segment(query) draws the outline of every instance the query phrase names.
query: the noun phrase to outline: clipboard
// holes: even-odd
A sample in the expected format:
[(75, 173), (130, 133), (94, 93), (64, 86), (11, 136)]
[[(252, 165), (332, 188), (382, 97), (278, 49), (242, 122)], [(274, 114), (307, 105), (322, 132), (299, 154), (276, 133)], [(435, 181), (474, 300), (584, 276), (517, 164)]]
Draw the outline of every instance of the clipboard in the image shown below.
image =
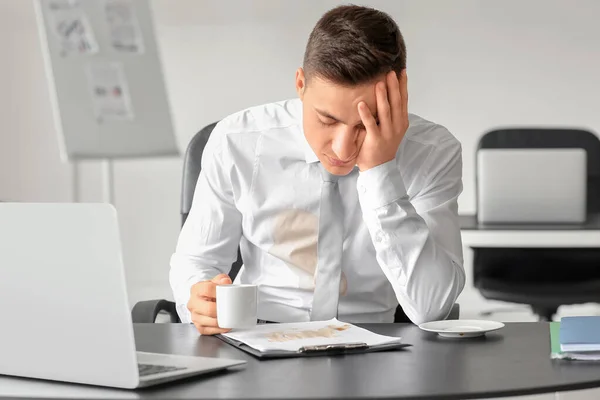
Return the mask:
[(411, 344), (397, 342), (379, 345), (369, 346), (367, 344), (359, 342), (351, 343), (323, 345), (309, 346), (302, 347), (297, 351), (278, 350), (260, 351), (240, 341), (219, 334), (215, 336), (225, 342), (241, 350), (250, 354), (259, 359), (275, 359), (299, 357), (330, 356), (360, 354), (385, 351), (400, 350), (412, 346)]

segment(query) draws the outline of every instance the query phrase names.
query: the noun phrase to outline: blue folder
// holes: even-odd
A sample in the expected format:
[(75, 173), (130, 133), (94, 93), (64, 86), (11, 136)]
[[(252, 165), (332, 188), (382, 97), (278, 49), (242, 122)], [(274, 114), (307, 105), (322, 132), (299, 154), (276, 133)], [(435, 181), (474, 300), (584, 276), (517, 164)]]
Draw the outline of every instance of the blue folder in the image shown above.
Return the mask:
[(600, 351), (600, 316), (579, 316), (575, 317), (565, 317), (561, 318), (560, 329), (560, 342), (562, 351), (575, 352), (579, 352)]

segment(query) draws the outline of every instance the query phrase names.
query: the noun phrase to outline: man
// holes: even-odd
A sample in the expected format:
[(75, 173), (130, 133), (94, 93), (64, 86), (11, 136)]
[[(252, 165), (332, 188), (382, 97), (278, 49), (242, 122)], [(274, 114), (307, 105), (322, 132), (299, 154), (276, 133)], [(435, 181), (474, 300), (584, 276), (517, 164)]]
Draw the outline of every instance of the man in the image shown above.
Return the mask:
[(232, 283), (227, 274), (240, 246), (244, 265), (238, 282), (259, 284), (258, 319), (277, 322), (296, 322), (334, 318), (350, 322), (392, 322), (398, 303), (413, 323), (446, 318), (465, 283), (456, 201), (462, 190), (461, 145), (446, 129), (407, 112), (406, 47), (397, 25), (387, 14), (367, 7), (341, 6), (328, 11), (316, 24), (307, 44), (302, 68), (297, 69), (295, 83), (299, 98), (251, 108), (225, 118), (215, 128), (206, 147), (192, 207), (171, 262), (170, 280), (181, 321), (194, 323), (201, 335), (223, 333), (216, 321), (215, 286)]

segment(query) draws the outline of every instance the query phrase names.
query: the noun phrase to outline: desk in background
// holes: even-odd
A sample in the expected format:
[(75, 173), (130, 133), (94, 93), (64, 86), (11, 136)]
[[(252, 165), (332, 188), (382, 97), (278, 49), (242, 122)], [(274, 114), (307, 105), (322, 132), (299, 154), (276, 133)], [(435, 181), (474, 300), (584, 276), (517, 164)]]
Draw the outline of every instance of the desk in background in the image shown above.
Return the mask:
[(475, 215), (463, 215), (459, 217), (463, 243), (463, 246), (470, 247), (600, 247), (600, 214), (591, 214), (585, 224), (479, 224)]
[[(496, 301), (520, 303), (532, 305), (534, 312), (543, 318), (550, 319), (560, 304), (580, 304), (600, 302), (600, 214), (590, 214), (585, 224), (480, 224), (475, 216), (461, 216), (460, 220), (463, 244), (465, 251), (465, 267), (467, 278), (465, 289), (459, 298), (462, 316), (475, 314), (507, 304)], [(495, 271), (485, 274), (486, 265), (494, 264)], [(507, 276), (504, 282), (500, 272), (505, 268)], [(531, 284), (518, 285), (519, 279)], [(577, 282), (569, 280), (571, 276), (581, 281)], [(503, 262), (495, 262), (503, 258)]]

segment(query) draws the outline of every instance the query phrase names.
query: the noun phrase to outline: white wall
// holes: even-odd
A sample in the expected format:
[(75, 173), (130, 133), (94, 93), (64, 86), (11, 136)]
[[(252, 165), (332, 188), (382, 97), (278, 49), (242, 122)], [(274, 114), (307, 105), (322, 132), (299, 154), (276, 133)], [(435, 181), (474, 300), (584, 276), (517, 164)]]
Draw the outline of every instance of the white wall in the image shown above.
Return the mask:
[[(387, 11), (399, 22), (408, 46), (410, 110), (446, 126), (464, 143), (464, 193), (459, 200), (462, 213), (475, 211), (473, 159), (477, 139), (487, 130), (504, 125), (552, 125), (585, 127), (600, 133), (600, 77), (600, 27), (596, 20), (600, 12), (600, 2), (593, 0), (505, 0), (499, 1), (457, 0), (362, 1)], [(158, 35), (170, 97), (174, 111), (175, 130), (182, 150), (196, 131), (206, 124), (247, 106), (294, 96), (293, 81), (295, 69), (300, 65), (307, 36), (319, 15), (340, 1), (232, 0), (153, 0)], [(4, 95), (0, 97), (0, 200), (37, 201), (70, 201), (70, 168), (60, 162), (35, 22), (32, 3), (24, 0), (0, 0), (0, 88)], [(180, 159), (121, 161), (115, 165), (116, 205), (120, 213), (125, 259), (132, 303), (142, 298), (171, 297), (167, 281), (168, 261), (174, 246), (179, 225)], [(84, 201), (101, 201), (100, 167), (93, 162), (82, 167), (82, 197)]]

